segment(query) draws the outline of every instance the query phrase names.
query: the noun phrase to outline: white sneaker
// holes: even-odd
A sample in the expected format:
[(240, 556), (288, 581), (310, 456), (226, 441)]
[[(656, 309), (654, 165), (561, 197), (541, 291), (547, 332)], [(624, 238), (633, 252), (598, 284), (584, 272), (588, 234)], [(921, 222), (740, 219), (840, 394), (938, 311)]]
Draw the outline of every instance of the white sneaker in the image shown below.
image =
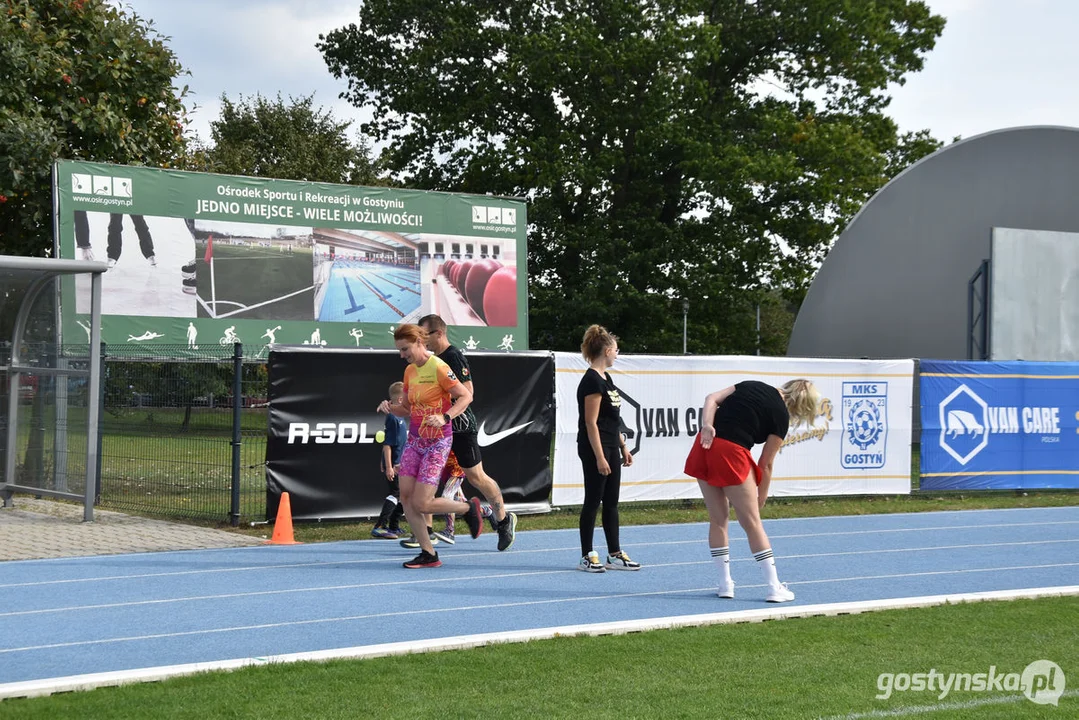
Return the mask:
[(150, 257), (149, 255), (148, 261), (151, 266), (157, 266), (156, 257), (155, 255), (151, 255)]
[(717, 588), (717, 593), (718, 597), (727, 599), (734, 598), (735, 583), (732, 580), (729, 584), (725, 585), (721, 583)]
[(595, 573), (601, 573), (605, 572), (604, 566), (600, 563), (598, 553), (594, 551), (582, 557), (576, 569), (586, 572)]
[(772, 603), (781, 603), (795, 600), (795, 595), (788, 587), (786, 583), (782, 583), (778, 586), (771, 587), (765, 601)]
[(112, 268), (115, 267), (116, 263), (116, 259), (109, 258), (107, 262), (108, 268)]
[(641, 566), (638, 562), (632, 560), (623, 550), (607, 556), (606, 568), (614, 570), (624, 570), (635, 571), (640, 570)]
[(94, 257), (92, 248), (88, 247), (82, 247), (78, 248), (79, 259), (86, 261), (93, 261)]
[(450, 545), (455, 545), (455, 528), (451, 525), (447, 525), (444, 530), (435, 530), (433, 533), (434, 537)]

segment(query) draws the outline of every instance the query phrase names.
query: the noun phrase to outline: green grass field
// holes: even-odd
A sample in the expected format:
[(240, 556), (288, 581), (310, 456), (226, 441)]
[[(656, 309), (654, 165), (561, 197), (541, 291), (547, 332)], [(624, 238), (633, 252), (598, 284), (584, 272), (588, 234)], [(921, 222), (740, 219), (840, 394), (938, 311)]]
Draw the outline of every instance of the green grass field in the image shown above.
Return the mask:
[[(101, 453), (101, 508), (201, 521), (213, 525), (225, 525), (231, 505), (232, 408), (194, 408), (184, 428), (184, 408), (123, 408), (104, 413)], [(265, 514), (265, 452), (267, 416), (266, 408), (243, 409), (241, 420), (241, 515), (248, 520), (262, 520)], [(72, 408), (67, 422), (67, 456), (57, 453), (54, 432), (41, 433), (46, 480), (29, 482), (33, 487), (51, 488), (52, 463), (62, 463), (68, 474), (68, 491), (81, 495), (85, 486), (86, 425), (85, 408)], [(31, 423), (22, 422), (17, 435), (18, 465), (25, 463)], [(56, 425), (51, 408), (44, 419), (47, 428)]]
[[(658, 631), (617, 636), (563, 638), (440, 653), (262, 667), (48, 697), (1, 701), (0, 714), (6, 718), (313, 718), (399, 717), (448, 718), (764, 718), (775, 720), (847, 716), (851, 713), (878, 713), (871, 717), (1011, 718), (1071, 718), (1079, 715), (1079, 699), (1073, 679), (1059, 706), (1035, 704), (1016, 692), (895, 692), (887, 699), (877, 699), (880, 673), (989, 673), (1019, 673), (1034, 660), (1051, 659), (1068, 675), (1079, 678), (1079, 598), (1058, 598), (953, 605), (919, 609)], [(407, 594), (388, 599), (407, 604)]]
[[(311, 287), (313, 283), (312, 253), (310, 248), (294, 247), (292, 255), (280, 252), (277, 248), (237, 246), (214, 242), (214, 275), (217, 299), (251, 306)], [(314, 296), (312, 290), (235, 315), (237, 319), (295, 320), (314, 320)], [(198, 296), (208, 301), (211, 297), (210, 268), (204, 260), (205, 242), (198, 245), (197, 284)], [(208, 317), (204, 308), (199, 305), (199, 317)]]

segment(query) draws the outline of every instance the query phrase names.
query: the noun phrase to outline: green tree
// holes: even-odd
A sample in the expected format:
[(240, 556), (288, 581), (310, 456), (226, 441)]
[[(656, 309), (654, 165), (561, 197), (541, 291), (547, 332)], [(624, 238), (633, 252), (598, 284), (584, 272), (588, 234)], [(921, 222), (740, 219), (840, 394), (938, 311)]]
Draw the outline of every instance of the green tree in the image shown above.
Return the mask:
[(374, 111), (363, 131), (385, 146), (386, 169), (423, 188), (524, 196), (530, 200), (529, 273), (531, 345), (573, 350), (585, 325), (600, 321), (621, 335), (625, 350), (680, 352), (683, 296), (691, 299), (689, 347), (692, 352), (753, 352), (757, 341), (752, 308), (764, 292), (776, 291), (799, 303), (818, 264), (847, 220), (891, 175), (939, 145), (925, 132), (903, 135), (886, 115), (887, 88), (918, 69), (945, 25), (923, 2), (904, 0), (547, 0), (386, 0), (362, 5), (359, 21), (323, 36), (318, 45), (333, 75), (349, 79), (348, 99)]
[(223, 94), (220, 118), (211, 122), (212, 145), (196, 148), (189, 157), (188, 167), (217, 173), (347, 184), (373, 184), (378, 181), (367, 144), (360, 138), (353, 144), (346, 131), (352, 123), (335, 119), (331, 111), (313, 107), (313, 95), (296, 99), (292, 97), (287, 105), (279, 95), (273, 102), (259, 95), (234, 102)]
[(183, 154), (186, 87), (177, 91), (172, 82), (183, 72), (179, 63), (149, 22), (115, 7), (109, 0), (4, 0), (0, 5), (0, 249), (1, 253), (38, 256), (50, 254), (52, 246), (52, 207), (51, 170), (53, 161), (59, 158), (167, 167)]
[[(105, 410), (118, 419), (133, 415), (144, 415), (146, 423), (162, 422), (154, 413), (165, 408), (184, 408), (177, 431), (184, 432), (190, 431), (195, 404), (211, 403), (213, 398), (227, 398), (231, 392), (233, 371), (229, 362), (193, 362), (171, 363), (127, 361), (113, 359), (106, 364), (103, 378), (104, 386)], [(177, 419), (171, 413), (164, 413), (165, 423)], [(261, 369), (262, 365), (252, 366), (254, 373)], [(251, 372), (245, 368), (245, 376)]]

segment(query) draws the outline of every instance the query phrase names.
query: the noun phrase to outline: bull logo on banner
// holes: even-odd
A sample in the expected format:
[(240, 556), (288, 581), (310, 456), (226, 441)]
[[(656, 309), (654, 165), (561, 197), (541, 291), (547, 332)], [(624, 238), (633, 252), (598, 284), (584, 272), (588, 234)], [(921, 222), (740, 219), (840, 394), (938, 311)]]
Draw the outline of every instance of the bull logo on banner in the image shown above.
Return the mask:
[(988, 445), (988, 404), (966, 385), (962, 384), (939, 403), (940, 423), (939, 443), (942, 449), (964, 466)]

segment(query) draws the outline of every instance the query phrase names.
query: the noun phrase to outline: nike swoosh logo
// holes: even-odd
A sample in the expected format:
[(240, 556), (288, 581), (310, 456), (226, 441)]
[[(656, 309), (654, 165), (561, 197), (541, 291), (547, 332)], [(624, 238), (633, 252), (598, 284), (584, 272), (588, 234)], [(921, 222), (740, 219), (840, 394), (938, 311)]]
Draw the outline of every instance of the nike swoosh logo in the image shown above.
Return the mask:
[(529, 421), (529, 422), (501, 431), (491, 434), (486, 433), (484, 427), (485, 423), (481, 423), (478, 433), (477, 442), (482, 448), (493, 444), (523, 429), (535, 421)]

